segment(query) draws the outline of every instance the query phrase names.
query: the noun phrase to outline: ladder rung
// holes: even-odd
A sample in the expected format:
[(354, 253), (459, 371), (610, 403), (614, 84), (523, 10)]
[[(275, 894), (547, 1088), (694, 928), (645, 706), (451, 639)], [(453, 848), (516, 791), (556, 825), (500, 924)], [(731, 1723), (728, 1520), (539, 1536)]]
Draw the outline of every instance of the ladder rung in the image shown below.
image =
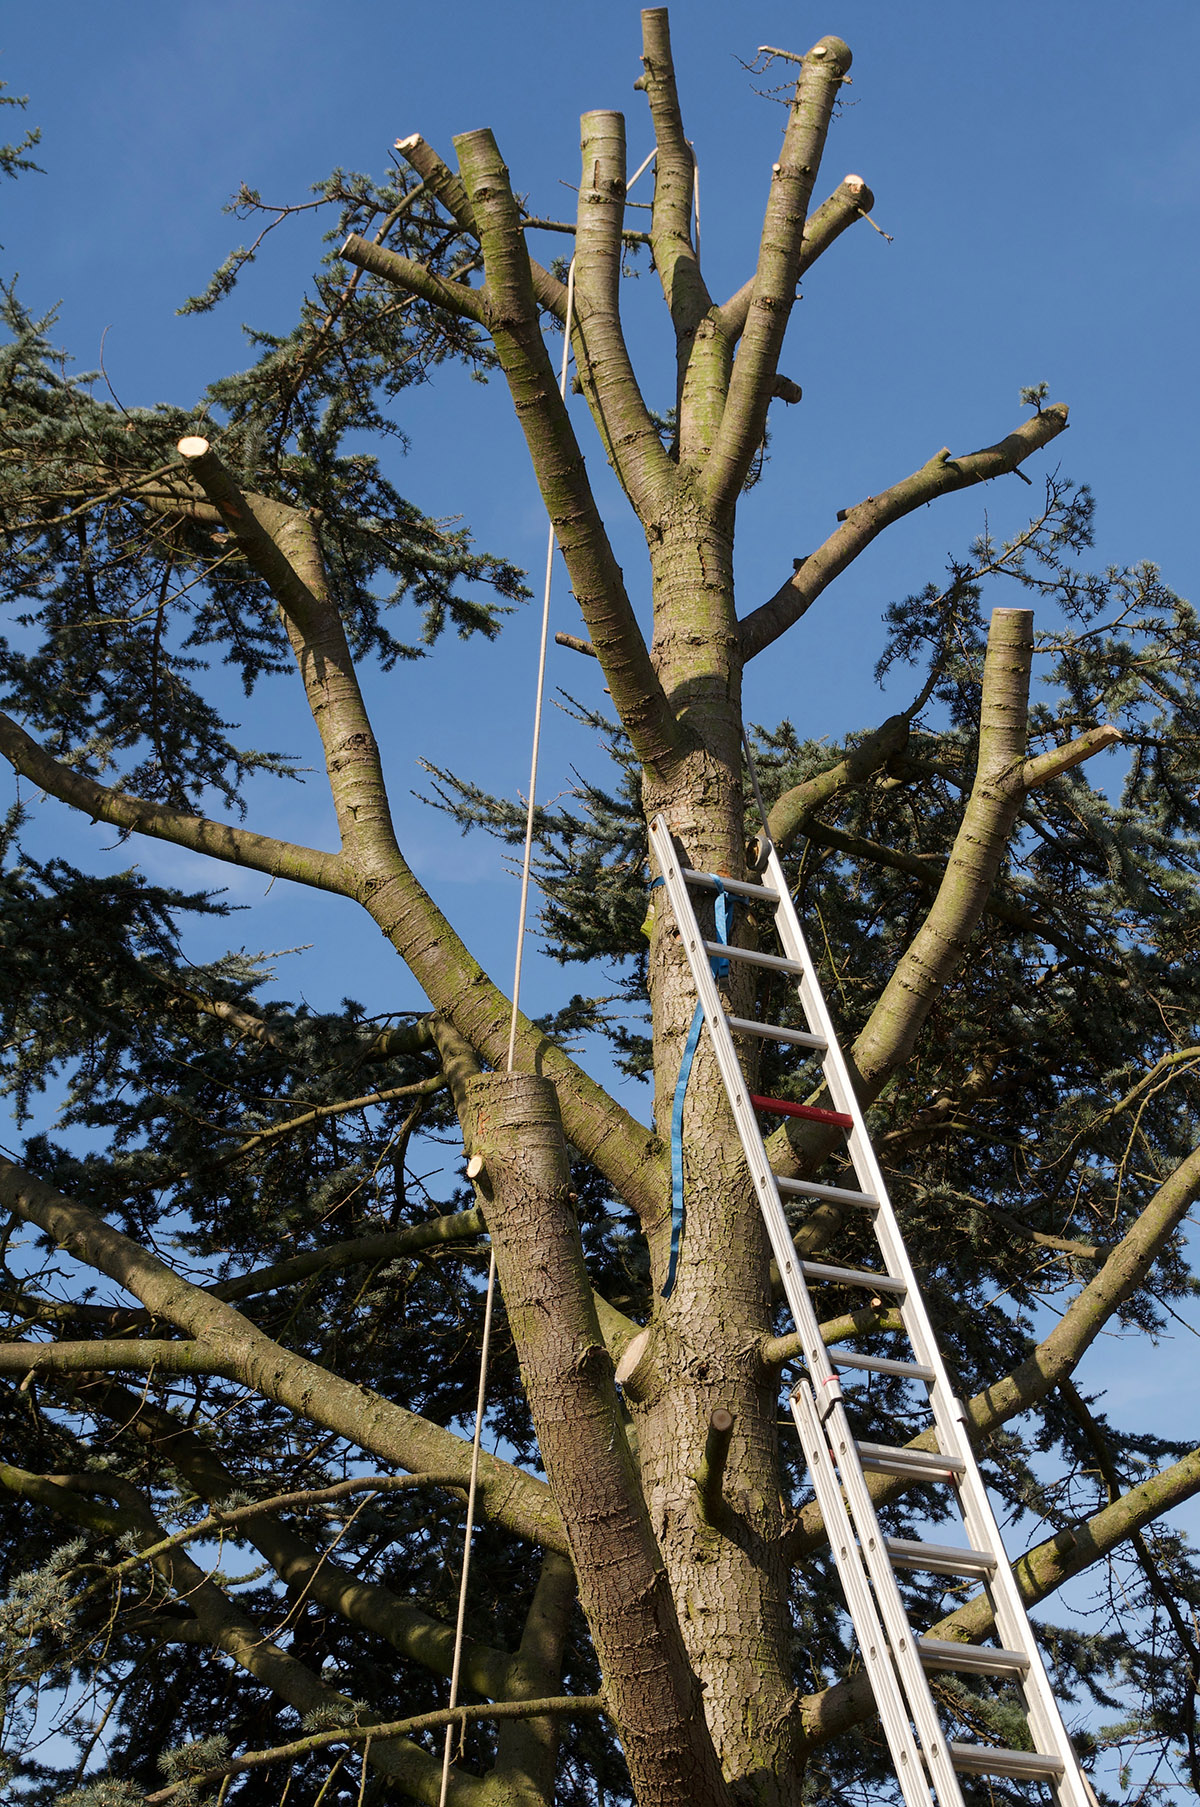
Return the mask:
[(989, 1552), (903, 1539), (885, 1538), (885, 1545), (892, 1562), (897, 1566), (930, 1572), (982, 1579), (989, 1577), (997, 1568), (997, 1558)]
[(932, 1368), (922, 1364), (886, 1357), (879, 1357), (839, 1351), (835, 1348), (830, 1351), (830, 1359), (833, 1365), (915, 1379), (932, 1383), (936, 1377)]
[(803, 1119), (845, 1128), (853, 1128), (853, 1117), (821, 1107), (798, 1104), (751, 1093), (751, 1102), (755, 1109), (766, 1113)]
[(775, 1176), (777, 1187), (781, 1193), (787, 1193), (874, 1211), (879, 1208), (879, 1200), (870, 1194), (811, 1181), (799, 1181)]
[(760, 1037), (824, 1052), (828, 1045), (825, 1039), (809, 1032), (791, 1029), (775, 1024), (729, 1016), (727, 1021), (731, 1030)]
[(1022, 1779), (1055, 1780), (1064, 1774), (1064, 1763), (1057, 1757), (1040, 1753), (1009, 1749), (1002, 1747), (950, 1742), (947, 1747), (954, 1769), (971, 1773), (999, 1775)]
[(806, 972), (802, 964), (785, 958), (722, 942), (712, 942), (705, 940), (702, 944), (706, 952), (713, 957), (728, 957), (748, 963), (801, 976)]
[(966, 1472), (966, 1462), (961, 1458), (893, 1446), (885, 1446), (859, 1441), (856, 1446), (862, 1467), (871, 1471), (929, 1480), (949, 1480)]
[(925, 1667), (996, 1676), (1023, 1676), (1030, 1668), (1030, 1659), (1024, 1652), (933, 1638), (918, 1638), (917, 1644), (918, 1653)]
[(772, 888), (746, 881), (735, 880), (726, 876), (703, 872), (688, 868), (681, 868), (681, 875), (687, 883), (715, 890), (719, 888), (739, 896), (768, 901), (775, 904), (779, 903), (779, 893)]
[(805, 1279), (819, 1280), (899, 1295), (903, 1295), (907, 1290), (906, 1282), (893, 1276), (872, 1271), (847, 1268), (819, 1263), (801, 1261), (799, 1265)]

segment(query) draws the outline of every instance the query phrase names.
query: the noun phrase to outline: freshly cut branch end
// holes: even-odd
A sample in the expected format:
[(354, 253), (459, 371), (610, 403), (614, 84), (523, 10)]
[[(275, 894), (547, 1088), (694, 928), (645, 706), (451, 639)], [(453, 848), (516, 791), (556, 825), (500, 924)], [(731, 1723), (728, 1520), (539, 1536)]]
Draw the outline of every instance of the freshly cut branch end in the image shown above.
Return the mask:
[(205, 456), (210, 450), (210, 443), (205, 437), (189, 435), (180, 439), (177, 444), (177, 449), (181, 457), (192, 460)]
[(1063, 747), (1053, 748), (1026, 763), (1023, 772), (1023, 787), (1028, 791), (1083, 762), (1097, 753), (1124, 741), (1124, 735), (1114, 724), (1105, 724), (1088, 731)]
[(631, 1379), (648, 1348), (651, 1338), (650, 1329), (643, 1329), (630, 1340), (621, 1356), (615, 1371), (615, 1381), (622, 1386)]

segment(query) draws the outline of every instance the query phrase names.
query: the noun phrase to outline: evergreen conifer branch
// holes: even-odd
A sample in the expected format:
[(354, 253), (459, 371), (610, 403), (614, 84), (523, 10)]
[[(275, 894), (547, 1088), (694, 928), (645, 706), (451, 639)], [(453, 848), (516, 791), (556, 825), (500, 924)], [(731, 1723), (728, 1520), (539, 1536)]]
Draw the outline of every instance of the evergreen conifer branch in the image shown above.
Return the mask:
[[(291, 1355), (232, 1308), (187, 1281), (87, 1209), (7, 1161), (0, 1161), (0, 1203), (40, 1229), (84, 1264), (125, 1286), (153, 1314), (173, 1323), (205, 1345), (208, 1372), (224, 1374), (353, 1441), (363, 1449), (414, 1472), (425, 1467), (468, 1478), (471, 1458), (469, 1443), (300, 1356)], [(484, 1455), (480, 1475), (481, 1510), (536, 1543), (562, 1548), (561, 1523), (544, 1485), (496, 1458)]]

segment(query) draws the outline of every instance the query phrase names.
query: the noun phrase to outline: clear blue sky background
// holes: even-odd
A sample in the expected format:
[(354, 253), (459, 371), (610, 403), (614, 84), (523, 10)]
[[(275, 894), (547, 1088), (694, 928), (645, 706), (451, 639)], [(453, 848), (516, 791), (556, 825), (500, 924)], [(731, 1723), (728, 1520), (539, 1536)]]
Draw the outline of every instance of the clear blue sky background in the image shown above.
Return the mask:
[[(997, 7), (942, 0), (829, 0), (818, 7), (683, 0), (671, 13), (685, 116), (700, 159), (704, 259), (711, 288), (729, 292), (748, 272), (783, 115), (739, 64), (764, 43), (801, 51), (828, 30), (854, 47), (853, 85), (831, 137), (820, 193), (853, 169), (868, 179), (891, 243), (857, 226), (811, 274), (782, 367), (805, 387), (804, 403), (778, 415), (766, 478), (742, 506), (738, 576), (743, 610), (769, 594), (847, 505), (911, 470), (943, 444), (963, 452), (998, 438), (1019, 419), (1018, 387), (1044, 379), (1073, 416), (1053, 458), (1097, 490), (1100, 563), (1155, 557), (1176, 589), (1194, 593), (1198, 388), (1195, 350), (1200, 134), (1194, 102), (1200, 31), (1196, 0), (1009, 0)], [(315, 254), (310, 225), (286, 227), (218, 315), (178, 320), (174, 311), (246, 232), (219, 209), (243, 179), (271, 200), (293, 200), (333, 166), (380, 171), (394, 139), (416, 130), (449, 155), (452, 134), (488, 124), (535, 211), (569, 213), (581, 110), (625, 108), (632, 167), (651, 146), (643, 98), (632, 91), (640, 49), (637, 7), (522, 0), (441, 8), (350, 0), (212, 0), (202, 7), (48, 0), (0, 14), (0, 76), (29, 96), (46, 171), (0, 193), (0, 240), (31, 307), (61, 305), (59, 337), (85, 369), (100, 359), (124, 403), (190, 402), (207, 381), (245, 359), (239, 322), (287, 329)], [(492, 848), (409, 801), (422, 756), (513, 795), (525, 784), (536, 621), (526, 610), (494, 648), (454, 645), (370, 685), (404, 837), (418, 870), (503, 984), (510, 969), (516, 887)], [(1033, 492), (1009, 481), (942, 502), (891, 530), (747, 678), (748, 714), (761, 722), (790, 714), (802, 732), (837, 735), (875, 723), (888, 708), (872, 684), (882, 606), (922, 584), (989, 519), (1000, 533), (1018, 526)], [(427, 511), (465, 517), (480, 543), (540, 573), (546, 526), (502, 390), (449, 373), (403, 402), (412, 451), (396, 480)], [(229, 895), (254, 908), (231, 931), (250, 948), (314, 945), (281, 969), (283, 991), (324, 1005), (350, 991), (375, 1011), (420, 1003), (410, 980), (353, 907), (234, 873)], [(1181, 1367), (1195, 1371), (1187, 1336), (1149, 1364), (1100, 1350), (1087, 1378), (1109, 1381), (1113, 1407), (1171, 1429)], [(630, 290), (630, 325), (652, 404), (670, 402), (670, 358), (655, 282), (646, 276)], [(330, 833), (318, 775), (309, 785), (256, 792), (254, 826), (312, 841)], [(290, 699), (261, 699), (245, 738), (314, 758), (315, 738)], [(561, 793), (588, 752), (577, 728), (552, 720), (541, 795)], [(597, 478), (635, 596), (645, 595), (640, 542), (603, 470)], [(44, 835), (112, 866), (131, 857), (46, 805)], [(201, 863), (169, 849), (137, 846), (146, 872), (190, 885), (212, 882)], [(562, 650), (551, 679), (601, 701), (596, 667)], [(534, 958), (526, 1003), (539, 1010), (563, 995), (563, 974)], [(555, 626), (578, 626), (560, 574)]]

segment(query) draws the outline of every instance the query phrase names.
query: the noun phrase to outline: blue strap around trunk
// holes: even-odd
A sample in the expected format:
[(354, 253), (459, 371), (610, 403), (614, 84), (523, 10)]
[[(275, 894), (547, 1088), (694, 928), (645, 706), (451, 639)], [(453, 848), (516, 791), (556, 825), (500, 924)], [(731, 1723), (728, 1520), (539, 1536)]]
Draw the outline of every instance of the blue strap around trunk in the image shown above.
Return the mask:
[[(675, 1283), (679, 1254), (685, 1226), (686, 1214), (684, 1187), (682, 1129), (685, 1098), (703, 1019), (703, 1007), (698, 1000), (685, 1044), (674, 1094), (670, 1138), (672, 1193), (670, 1253), (667, 1273), (660, 1294), (664, 1300), (670, 1297)], [(728, 943), (734, 902), (715, 875), (711, 875), (716, 883), (715, 938), (722, 943)], [(721, 956), (712, 956), (710, 962), (715, 977), (724, 977), (729, 971), (729, 960)]]

